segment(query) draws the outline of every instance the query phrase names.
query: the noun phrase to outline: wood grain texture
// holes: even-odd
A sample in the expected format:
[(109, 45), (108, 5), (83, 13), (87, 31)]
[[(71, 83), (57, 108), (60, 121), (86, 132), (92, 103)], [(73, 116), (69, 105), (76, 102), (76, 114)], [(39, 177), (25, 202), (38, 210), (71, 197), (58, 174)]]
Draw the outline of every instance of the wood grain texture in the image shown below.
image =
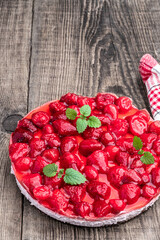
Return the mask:
[[(32, 37), (32, 47), (31, 70), (29, 87), (29, 110), (49, 100), (58, 98), (63, 94), (69, 91), (89, 96), (93, 96), (99, 91), (109, 91), (114, 92), (120, 95), (127, 95), (132, 97), (136, 106), (140, 108), (148, 107), (148, 102), (146, 98), (146, 94), (138, 72), (138, 64), (141, 57), (144, 53), (148, 52), (157, 58), (158, 40), (158, 32), (152, 27), (158, 23), (150, 11), (150, 1), (82, 1), (53, 1), (39, 1), (35, 0), (34, 7), (34, 13)], [(126, 223), (106, 228), (106, 227), (92, 229), (77, 227), (61, 223), (50, 218), (41, 213), (33, 207), (30, 207), (28, 202), (25, 200), (23, 220), (23, 234), (22, 239), (97, 239), (107, 239), (111, 240), (120, 239), (159, 239), (158, 203), (151, 209), (137, 218)], [(157, 20), (160, 14), (157, 10), (156, 15)]]
[(30, 50), (30, 34), (31, 20), (30, 22), (32, 1), (1, 1), (0, 4), (0, 73), (0, 114), (1, 118), (0, 127), (0, 239), (3, 240), (12, 240), (10, 239), (21, 240), (22, 208), (22, 196), (17, 188), (14, 177), (10, 173), (10, 162), (8, 155), (9, 134), (7, 132), (13, 131), (20, 117), (26, 114), (27, 110), (28, 75), (28, 71)]
[(159, 29), (160, 9), (160, 0), (154, 0), (68, 0), (5, 0), (0, 2), (0, 28), (1, 32), (0, 39), (0, 99), (1, 107), (0, 111), (2, 118), (0, 127), (1, 131), (0, 135), (1, 159), (0, 177), (1, 187), (0, 202), (1, 208), (0, 221), (1, 231), (0, 240), (16, 239), (29, 240), (84, 240), (97, 240), (101, 239), (116, 240), (158, 240), (160, 232), (159, 228), (160, 222), (160, 210), (158, 201), (151, 209), (132, 220), (115, 226), (96, 228), (84, 228), (62, 223), (52, 219), (39, 211), (25, 200), (23, 207), (20, 194), (8, 169), (9, 161), (7, 156), (8, 132), (12, 131), (19, 117), (23, 116), (26, 112), (46, 102), (59, 97), (69, 91), (93, 97), (98, 92), (110, 91), (120, 95), (126, 95), (131, 97), (138, 108), (149, 107), (145, 90), (138, 71), (139, 60), (144, 53), (149, 53), (160, 61), (160, 33)]

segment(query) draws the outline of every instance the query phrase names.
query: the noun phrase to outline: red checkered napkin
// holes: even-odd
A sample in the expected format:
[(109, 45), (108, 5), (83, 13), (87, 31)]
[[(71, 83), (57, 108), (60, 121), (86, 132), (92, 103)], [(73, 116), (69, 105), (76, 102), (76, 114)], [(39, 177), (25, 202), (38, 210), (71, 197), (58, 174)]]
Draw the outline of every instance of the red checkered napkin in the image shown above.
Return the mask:
[(141, 59), (140, 61), (139, 70), (143, 80), (146, 86), (147, 92), (151, 110), (154, 120), (160, 120), (160, 66), (156, 60), (150, 55), (149, 54), (145, 54)]

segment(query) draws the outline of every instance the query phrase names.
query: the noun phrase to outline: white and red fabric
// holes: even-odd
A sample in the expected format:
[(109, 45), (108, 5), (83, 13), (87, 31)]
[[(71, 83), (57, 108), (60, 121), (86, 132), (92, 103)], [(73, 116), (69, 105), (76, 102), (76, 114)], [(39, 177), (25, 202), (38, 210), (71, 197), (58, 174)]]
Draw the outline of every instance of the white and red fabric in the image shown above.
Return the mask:
[(145, 83), (147, 91), (149, 101), (152, 114), (154, 119), (156, 120), (160, 120), (160, 66), (156, 60), (149, 54), (145, 54), (141, 59), (140, 61), (139, 70), (144, 83)]

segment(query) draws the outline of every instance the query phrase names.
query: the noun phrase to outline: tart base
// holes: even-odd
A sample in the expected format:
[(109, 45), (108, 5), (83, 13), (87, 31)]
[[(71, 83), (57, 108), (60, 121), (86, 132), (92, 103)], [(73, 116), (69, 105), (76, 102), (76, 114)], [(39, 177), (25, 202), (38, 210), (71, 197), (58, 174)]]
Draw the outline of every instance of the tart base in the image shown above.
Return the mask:
[[(62, 222), (67, 223), (78, 226), (91, 227), (97, 227), (113, 225), (119, 223), (124, 222), (133, 218), (145, 211), (150, 207), (159, 199), (160, 195), (160, 194), (154, 198), (147, 204), (143, 207), (132, 211), (127, 213), (120, 212), (122, 213), (118, 215), (113, 218), (106, 219), (100, 218), (103, 220), (98, 220), (92, 221), (88, 220), (83, 220), (79, 217), (75, 218), (70, 218), (60, 214), (56, 213), (45, 207), (40, 204), (39, 203), (37, 200), (33, 199), (25, 189), (19, 182), (16, 177), (15, 177), (16, 181), (17, 184), (21, 192), (27, 199), (30, 203), (44, 213), (53, 218)], [(13, 169), (11, 165), (11, 174), (16, 175), (15, 174)]]

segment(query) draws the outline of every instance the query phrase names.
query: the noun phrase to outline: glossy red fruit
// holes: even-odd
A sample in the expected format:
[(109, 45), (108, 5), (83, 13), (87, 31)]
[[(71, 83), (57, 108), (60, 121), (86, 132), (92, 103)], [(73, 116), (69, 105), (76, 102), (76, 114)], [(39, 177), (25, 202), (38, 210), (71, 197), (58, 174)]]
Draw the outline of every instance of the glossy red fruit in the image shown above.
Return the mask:
[(95, 181), (91, 181), (93, 182), (89, 182), (89, 184), (87, 186), (87, 190), (91, 196), (95, 198), (95, 199), (99, 198), (108, 199), (110, 195), (111, 191), (110, 187), (107, 184), (103, 182)]
[(108, 169), (108, 162), (107, 155), (104, 151), (100, 150), (96, 150), (98, 151), (94, 151), (87, 159), (87, 165), (95, 167), (99, 172), (100, 173), (106, 173)]
[(136, 115), (134, 115), (130, 117), (129, 120), (129, 128), (130, 132), (134, 135), (139, 136), (143, 134), (147, 131), (148, 127), (147, 122), (145, 119), (140, 117)]
[(57, 161), (59, 157), (59, 151), (56, 149), (47, 149), (42, 153), (42, 157), (49, 163), (53, 163)]
[(49, 198), (50, 196), (51, 198), (51, 190), (46, 186), (37, 186), (39, 187), (35, 187), (33, 190), (33, 194), (36, 199), (41, 200), (45, 200)]
[(33, 138), (30, 143), (30, 147), (31, 151), (30, 152), (30, 156), (34, 158), (35, 157), (41, 154), (45, 149), (45, 144), (44, 140), (36, 138)]
[(49, 108), (52, 113), (61, 113), (65, 111), (66, 109), (66, 108), (65, 104), (59, 101), (52, 101), (54, 102), (50, 103)]
[(64, 187), (64, 189), (69, 196), (70, 197), (70, 201), (72, 201), (74, 203), (81, 202), (83, 199), (86, 193), (85, 187), (83, 186), (72, 186), (68, 185)]
[(146, 171), (149, 175), (151, 173), (153, 169), (158, 167), (159, 163), (155, 161), (154, 164), (147, 165), (146, 167)]
[(88, 156), (93, 152), (97, 150), (101, 150), (102, 148), (102, 144), (98, 141), (94, 139), (87, 139), (85, 140), (84, 140), (80, 143), (79, 148), (80, 153), (85, 156), (87, 157)]
[(157, 121), (152, 122), (149, 127), (149, 132), (152, 133), (156, 133), (158, 136), (160, 133), (160, 121), (157, 120)]
[(28, 143), (33, 137), (33, 133), (32, 132), (22, 128), (17, 128), (19, 129), (16, 129), (12, 136), (12, 141), (13, 143), (20, 142)]
[(69, 152), (67, 152), (62, 155), (60, 163), (61, 167), (66, 169), (67, 168), (72, 168), (76, 170), (81, 170), (83, 166), (82, 162), (80, 160), (76, 155)]
[(147, 173), (145, 173), (141, 175), (142, 183), (143, 184), (149, 183), (150, 181), (150, 175)]
[(48, 123), (50, 119), (50, 117), (46, 112), (40, 111), (35, 113), (31, 116), (33, 117), (31, 118), (33, 123), (40, 128), (41, 128), (47, 124), (48, 124)]
[(27, 129), (32, 132), (33, 132), (37, 131), (37, 127), (33, 124), (31, 120), (26, 118), (24, 118), (18, 122), (18, 128), (23, 128)]
[(109, 104), (105, 106), (103, 111), (105, 115), (110, 116), (108, 117), (112, 120), (116, 120), (118, 117), (118, 110), (116, 105), (114, 104)]
[(66, 136), (73, 135), (77, 134), (77, 131), (75, 126), (74, 126), (68, 121), (60, 119), (57, 120), (56, 119), (53, 123), (53, 126), (56, 131), (56, 133), (57, 131), (59, 135)]
[(81, 107), (85, 105), (89, 105), (92, 110), (95, 108), (96, 104), (94, 98), (82, 97), (82, 96), (78, 98), (77, 104), (80, 108)]
[(109, 132), (105, 131), (107, 132), (103, 132), (101, 136), (100, 141), (106, 146), (110, 145), (114, 145), (115, 143), (115, 141), (113, 135)]
[(32, 166), (33, 162), (31, 158), (27, 157), (21, 157), (17, 159), (14, 164), (16, 168), (17, 169), (21, 171), (27, 171)]
[(157, 191), (157, 189), (155, 187), (147, 185), (145, 185), (144, 187), (143, 185), (142, 191), (142, 195), (143, 197), (151, 199), (152, 198), (156, 195)]
[(92, 166), (86, 166), (84, 170), (86, 177), (88, 180), (94, 180), (98, 178), (98, 172), (96, 168)]
[(52, 194), (52, 197), (48, 200), (50, 205), (52, 206), (50, 207), (54, 210), (52, 211), (60, 212), (60, 213), (66, 210), (68, 205), (69, 200), (65, 194), (60, 190), (59, 189), (55, 189)]
[(42, 173), (43, 172), (43, 168), (47, 165), (49, 164), (40, 156), (37, 156), (37, 157), (33, 164), (32, 168), (31, 172), (32, 170), (32, 173)]
[(73, 126), (76, 127), (77, 127), (77, 121), (79, 117), (80, 119), (80, 116), (78, 116), (73, 120), (71, 121)]
[(62, 178), (58, 178), (57, 175), (53, 177), (50, 177), (44, 176), (44, 184), (48, 186), (49, 188), (53, 189), (57, 189), (62, 187), (63, 183), (63, 179)]
[(100, 126), (100, 128), (92, 128), (88, 127), (83, 133), (83, 138), (86, 139), (99, 139), (101, 136), (103, 132), (103, 130)]
[(84, 218), (84, 217), (89, 215), (91, 211), (91, 204), (90, 204), (86, 202), (78, 202), (80, 203), (76, 203), (74, 206), (74, 212), (78, 215)]
[(43, 127), (42, 132), (44, 134), (50, 134), (54, 132), (53, 127), (51, 124), (47, 124)]
[(112, 185), (118, 188), (123, 184), (123, 178), (126, 171), (126, 168), (121, 166), (115, 166), (110, 168), (108, 173), (107, 175), (108, 179)]
[(43, 134), (41, 138), (42, 139), (45, 141), (45, 144), (52, 148), (54, 147), (58, 147), (62, 144), (61, 143), (59, 136), (55, 133), (50, 133), (52, 134)]
[(119, 213), (119, 212), (123, 211), (126, 205), (126, 204), (123, 200), (119, 199), (111, 199), (109, 202), (112, 208), (112, 212), (115, 214)]
[(101, 115), (102, 113), (102, 111), (97, 109), (95, 109), (92, 111), (92, 115)]
[(142, 180), (140, 174), (139, 174), (135, 171), (132, 169), (130, 169), (126, 171), (123, 177), (123, 183), (129, 183), (133, 182), (138, 184), (141, 185), (142, 184)]
[(108, 146), (103, 150), (105, 151), (107, 155), (108, 161), (115, 161), (116, 157), (116, 155), (117, 155), (119, 151), (119, 147), (115, 146)]
[(106, 105), (110, 104), (114, 104), (116, 97), (113, 95), (109, 93), (103, 93), (105, 94), (101, 93), (98, 93), (96, 97), (96, 99), (97, 109), (98, 109), (102, 110)]
[(75, 150), (77, 147), (78, 149), (78, 144), (76, 138), (72, 136), (70, 137), (64, 137), (61, 141), (61, 145), (60, 150), (61, 148), (61, 153), (64, 154), (66, 152), (71, 152)]
[(141, 156), (138, 156), (138, 158), (134, 160), (131, 164), (130, 168), (133, 169), (143, 167), (144, 165), (140, 159)]
[(116, 156), (116, 160), (119, 165), (128, 166), (129, 164), (129, 154), (126, 152), (119, 151)]
[(133, 138), (124, 138), (126, 137), (119, 139), (116, 143), (117, 147), (118, 145), (121, 151), (131, 153), (129, 154), (137, 153), (137, 151), (133, 146)]
[(131, 109), (132, 107), (132, 100), (130, 98), (123, 96), (121, 97), (119, 97), (116, 101), (116, 105), (118, 106), (119, 110), (119, 112), (124, 113), (125, 113)]
[(101, 122), (102, 125), (107, 125), (111, 123), (111, 120), (108, 115), (107, 117), (105, 114), (101, 114), (95, 113), (93, 110), (92, 115), (93, 116), (94, 116), (98, 118)]
[(77, 105), (77, 101), (79, 97), (75, 94), (73, 93), (67, 93), (67, 94), (61, 97), (60, 101), (63, 102), (64, 102), (69, 105)]
[(133, 169), (142, 176), (146, 173), (147, 174), (144, 167), (138, 167)]
[(76, 111), (78, 116), (79, 114), (80, 116), (80, 108), (76, 105), (72, 105), (68, 107)]
[(139, 110), (133, 115), (140, 116), (138, 117), (143, 118), (147, 123), (150, 119), (150, 114), (146, 111), (148, 110), (143, 109), (141, 110)]
[(153, 145), (153, 149), (157, 155), (160, 155), (160, 139), (159, 139), (155, 141), (154, 141)]
[(135, 160), (139, 159), (137, 160), (139, 160), (141, 156), (139, 154), (135, 153), (136, 154), (130, 154), (128, 161), (129, 163), (129, 168), (134, 161)]
[(38, 173), (34, 174), (25, 175), (22, 179), (22, 184), (26, 186), (28, 189), (29, 190), (32, 192), (34, 188), (42, 185), (42, 178), (40, 174)]
[(129, 125), (128, 126), (128, 122), (124, 119), (116, 119), (116, 120), (112, 122), (112, 123), (109, 127), (110, 132), (114, 133), (117, 137), (122, 136), (126, 134), (127, 134)]
[(29, 154), (30, 150), (29, 146), (27, 145), (29, 144), (23, 143), (13, 143), (15, 144), (11, 144), (9, 148), (9, 154), (12, 160), (13, 161), (14, 161), (21, 157), (25, 157)]
[(139, 199), (140, 195), (140, 188), (139, 186), (132, 183), (128, 183), (130, 184), (123, 184), (120, 189), (119, 191), (119, 195), (122, 200), (126, 200), (128, 204), (132, 204), (136, 202)]
[(153, 144), (156, 140), (157, 138), (157, 134), (153, 133), (145, 133), (140, 136), (140, 137), (143, 143), (143, 147), (148, 147), (146, 148), (151, 149), (153, 145)]
[(67, 120), (66, 112), (61, 112), (63, 113), (59, 112), (61, 113), (58, 112), (56, 113), (55, 113), (51, 116), (51, 120), (52, 122), (59, 119), (66, 120)]
[(151, 173), (152, 175), (152, 180), (153, 184), (157, 187), (160, 187), (160, 168), (154, 168)]
[(102, 217), (107, 216), (107, 213), (108, 215), (111, 211), (111, 208), (109, 204), (104, 200), (96, 200), (93, 204), (93, 211), (96, 217)]

